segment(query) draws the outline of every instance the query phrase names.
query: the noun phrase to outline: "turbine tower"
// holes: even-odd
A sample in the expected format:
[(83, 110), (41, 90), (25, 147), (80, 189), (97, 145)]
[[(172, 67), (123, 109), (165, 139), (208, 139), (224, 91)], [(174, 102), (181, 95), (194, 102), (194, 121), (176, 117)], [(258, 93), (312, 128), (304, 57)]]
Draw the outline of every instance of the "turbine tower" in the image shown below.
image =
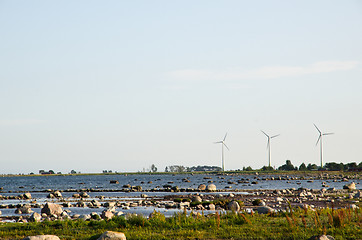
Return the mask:
[(268, 155), (269, 167), (271, 167), (271, 139), (276, 137), (280, 135), (281, 134), (273, 135), (275, 136), (270, 136), (263, 131), (261, 129), (262, 134), (263, 132), (264, 134), (268, 139), (267, 146), (268, 151)]
[(224, 171), (224, 145), (229, 151), (229, 149), (225, 143), (225, 138), (226, 140), (227, 133), (226, 133), (223, 139), (224, 140), (218, 141), (220, 142), (215, 142), (215, 144), (216, 144), (220, 143), (222, 148), (222, 171)]
[(318, 139), (316, 143), (316, 147), (317, 146), (319, 141), (320, 143), (320, 158), (321, 168), (323, 168), (323, 154), (322, 139), (323, 136), (335, 134), (333, 133), (322, 133), (318, 127), (314, 124), (315, 127), (319, 133), (319, 135)]

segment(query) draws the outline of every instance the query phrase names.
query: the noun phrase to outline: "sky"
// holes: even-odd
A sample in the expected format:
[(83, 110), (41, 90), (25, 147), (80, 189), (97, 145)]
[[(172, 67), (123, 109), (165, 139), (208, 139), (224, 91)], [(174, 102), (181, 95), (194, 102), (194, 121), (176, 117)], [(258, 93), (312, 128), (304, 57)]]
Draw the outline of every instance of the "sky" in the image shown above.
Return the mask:
[(132, 172), (148, 170), (153, 163), (161, 171), (171, 165), (196, 166), (200, 165), (221, 166), (221, 145), (213, 143), (222, 140), (227, 132), (226, 143), (230, 150), (225, 150), (225, 169), (260, 168), (268, 164), (267, 153), (267, 139), (261, 130), (271, 135), (281, 134), (271, 141), (271, 166), (280, 167), (288, 159), (298, 167), (302, 162), (320, 165), (319, 148), (316, 144), (318, 133), (313, 123), (323, 132), (334, 132), (323, 139), (324, 162), (361, 162), (362, 134), (362, 2), (358, 0), (254, 1), (235, 0), (135, 1), (44, 1), (22, 1), (0, 0), (0, 174), (37, 172), (41, 169), (67, 173), (74, 169), (83, 173), (101, 172), (105, 170)]

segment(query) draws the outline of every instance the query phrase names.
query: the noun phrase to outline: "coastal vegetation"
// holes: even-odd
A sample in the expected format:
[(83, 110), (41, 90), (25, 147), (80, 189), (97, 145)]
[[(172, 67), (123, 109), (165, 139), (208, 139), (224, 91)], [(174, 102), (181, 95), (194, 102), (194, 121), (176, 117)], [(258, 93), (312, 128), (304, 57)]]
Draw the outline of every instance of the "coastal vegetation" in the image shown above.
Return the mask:
[[(307, 165), (304, 163), (300, 164), (300, 166), (294, 166), (290, 160), (286, 160), (286, 163), (276, 168), (265, 166), (259, 169), (254, 169), (249, 166), (241, 169), (231, 170), (225, 171), (225, 173), (235, 173), (246, 174), (253, 173), (257, 172), (263, 174), (263, 173), (267, 174), (271, 173), (275, 174), (284, 173), (294, 174), (303, 173), (310, 173), (312, 174), (320, 171), (335, 172), (342, 172), (346, 173), (353, 172), (362, 172), (362, 161), (358, 165), (356, 162), (346, 163), (348, 164), (331, 162), (327, 163), (322, 167), (310, 163)], [(29, 173), (31, 174), (2, 174), (1, 176), (21, 176), (32, 175), (30, 176), (39, 175), (102, 175), (125, 174), (166, 174), (191, 173), (195, 174), (200, 173), (222, 173), (222, 168), (215, 166), (198, 166), (188, 167), (180, 165), (176, 165), (166, 166), (164, 172), (159, 172), (155, 164), (153, 164), (147, 169), (143, 169), (142, 171), (134, 172), (124, 172), (108, 170), (104, 170), (100, 173), (83, 173), (72, 170), (69, 173), (65, 174), (51, 170), (47, 171), (43, 170), (39, 170), (39, 174)]]
[(238, 212), (217, 213), (208, 215), (200, 213), (192, 213), (180, 212), (171, 217), (167, 218), (159, 212), (152, 213), (149, 218), (139, 215), (130, 214), (125, 216), (114, 217), (109, 220), (68, 220), (46, 221), (35, 223), (0, 223), (0, 238), (5, 240), (14, 239), (20, 239), (26, 236), (45, 234), (53, 234), (58, 236), (62, 239), (75, 239), (79, 240), (92, 239), (97, 239), (100, 234), (106, 231), (113, 231), (124, 232), (128, 239), (307, 239), (315, 235), (330, 235), (337, 239), (359, 239), (362, 234), (361, 228), (362, 220), (362, 211), (358, 209), (320, 209), (314, 210), (306, 208), (295, 208), (291, 207), (287, 210), (268, 214), (248, 213), (244, 211)]

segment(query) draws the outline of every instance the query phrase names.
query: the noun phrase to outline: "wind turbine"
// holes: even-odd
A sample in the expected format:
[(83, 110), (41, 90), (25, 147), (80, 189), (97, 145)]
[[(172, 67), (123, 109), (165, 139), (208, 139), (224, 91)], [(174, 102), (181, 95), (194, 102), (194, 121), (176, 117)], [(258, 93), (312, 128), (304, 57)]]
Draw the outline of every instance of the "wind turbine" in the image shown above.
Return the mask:
[(264, 134), (268, 139), (267, 145), (268, 153), (269, 167), (271, 167), (271, 139), (276, 137), (280, 135), (281, 134), (273, 135), (275, 136), (270, 136), (263, 131), (261, 129), (262, 134), (263, 132)]
[(227, 133), (226, 133), (223, 139), (224, 140), (222, 140), (218, 142), (213, 142), (216, 144), (220, 143), (222, 147), (222, 171), (224, 171), (224, 145), (229, 151), (229, 149), (225, 143), (225, 138), (226, 140)]
[(320, 155), (321, 169), (323, 166), (323, 154), (322, 139), (323, 136), (335, 134), (333, 133), (322, 133), (318, 127), (314, 124), (315, 127), (319, 133), (319, 135), (318, 139), (316, 143), (317, 146), (319, 141), (320, 143)]

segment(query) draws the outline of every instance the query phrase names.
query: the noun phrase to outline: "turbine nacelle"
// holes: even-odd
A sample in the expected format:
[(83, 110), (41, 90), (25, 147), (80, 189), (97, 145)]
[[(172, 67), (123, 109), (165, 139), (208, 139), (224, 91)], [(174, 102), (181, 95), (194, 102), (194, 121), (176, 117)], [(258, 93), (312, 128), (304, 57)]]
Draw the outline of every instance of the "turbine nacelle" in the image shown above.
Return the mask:
[(218, 144), (220, 143), (224, 146), (229, 150), (229, 149), (225, 143), (226, 137), (227, 137), (227, 133), (226, 133), (223, 139), (223, 140), (216, 142), (213, 143)]
[(268, 149), (270, 146), (270, 140), (276, 137), (280, 136), (280, 134), (275, 135), (273, 136), (269, 136), (268, 134), (261, 130), (262, 133), (268, 138), (267, 147)]

